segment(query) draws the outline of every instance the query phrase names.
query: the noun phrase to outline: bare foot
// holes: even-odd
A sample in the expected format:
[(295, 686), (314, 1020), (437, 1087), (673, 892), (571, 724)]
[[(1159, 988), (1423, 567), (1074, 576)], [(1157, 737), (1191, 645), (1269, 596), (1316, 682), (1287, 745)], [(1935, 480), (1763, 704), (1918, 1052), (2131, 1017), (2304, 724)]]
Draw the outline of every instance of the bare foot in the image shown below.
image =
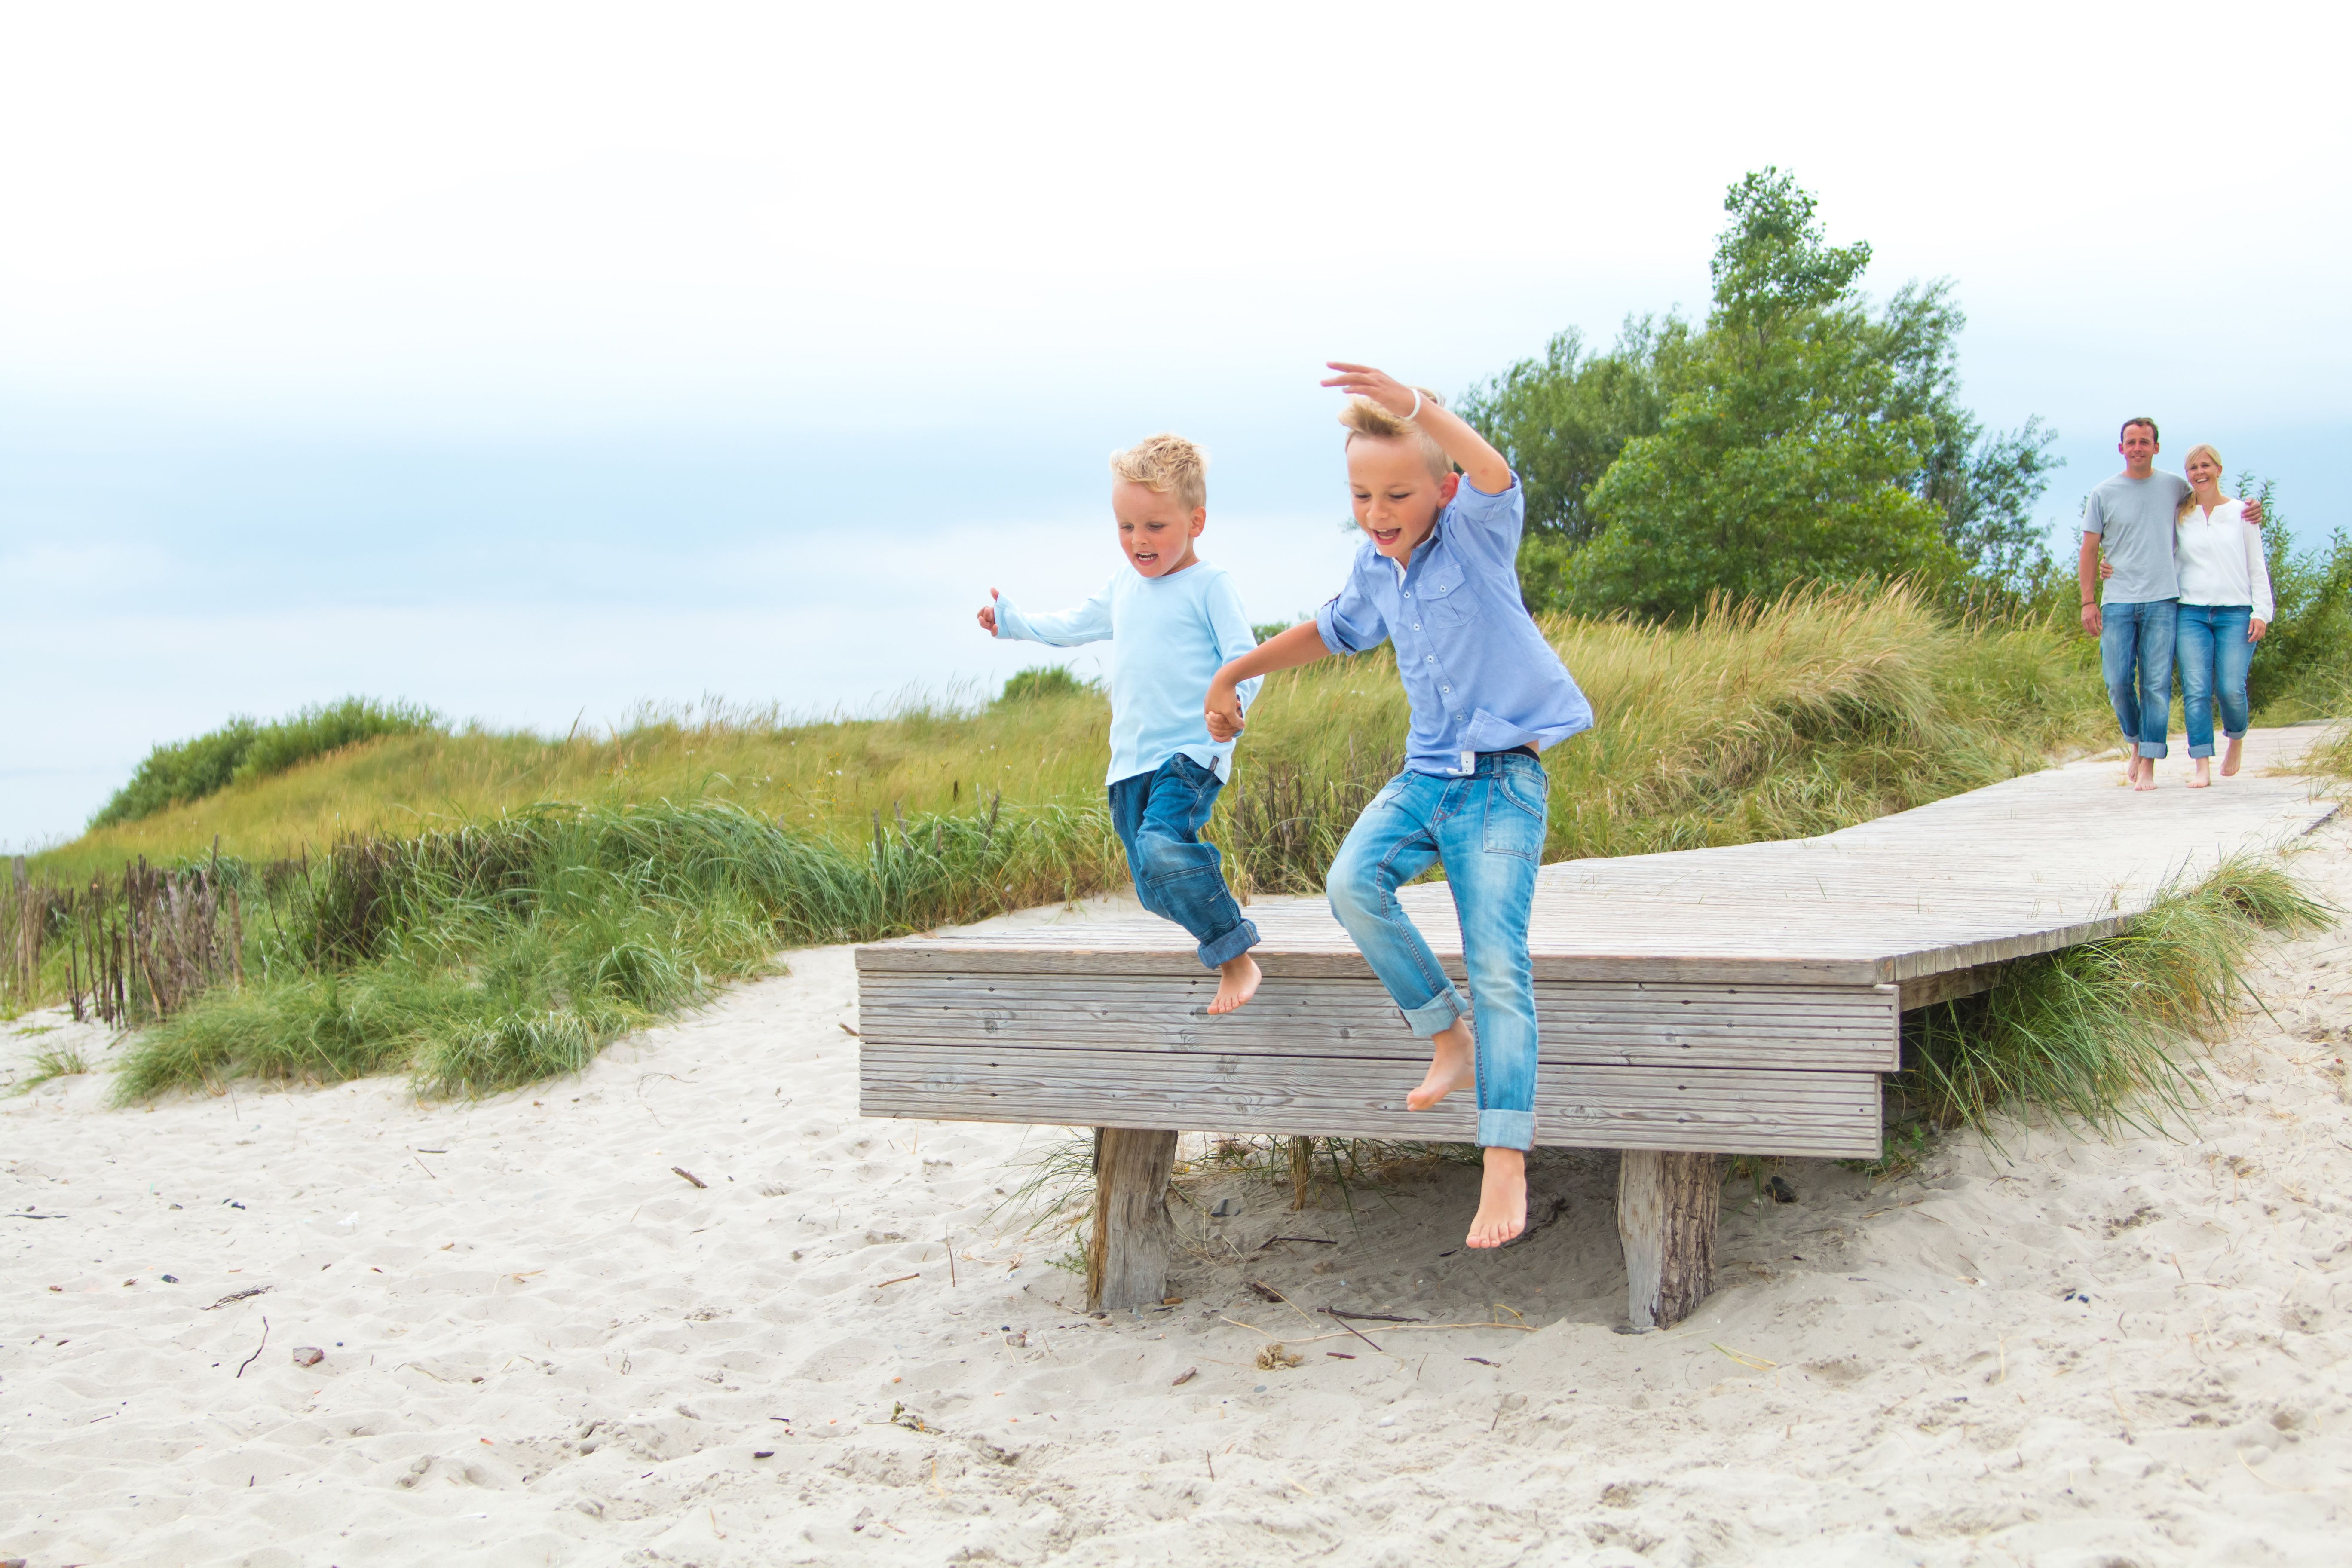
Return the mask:
[(2134, 790), (2143, 792), (2155, 790), (2158, 786), (2155, 765), (2156, 759), (2144, 757), (2138, 760), (2137, 767), (2133, 784)]
[(2210, 759), (2200, 757), (2193, 760), (2193, 773), (2186, 787), (2194, 788), (2207, 788), (2211, 786), (2212, 781), (2210, 771)]
[(1475, 1087), (1475, 1036), (1468, 1019), (1457, 1018), (1454, 1023), (1431, 1038), (1433, 1059), (1423, 1083), (1407, 1095), (1409, 1110), (1427, 1110), (1442, 1102), (1453, 1090)]
[(2242, 736), (2229, 738), (2221, 771), (2223, 776), (2233, 776), (2239, 772), (2242, 760)]
[(2123, 772), (2117, 782), (2118, 787), (2132, 787), (2137, 784), (2139, 762), (2136, 752), (2127, 752)]
[(1220, 983), (1218, 992), (1206, 1009), (1212, 1015), (1222, 1015), (1235, 1011), (1253, 998), (1262, 979), (1262, 972), (1246, 952), (1228, 961), (1220, 966)]
[(1472, 1248), (1491, 1248), (1500, 1247), (1519, 1236), (1526, 1228), (1528, 1209), (1524, 1152), (1515, 1150), (1489, 1146), (1484, 1152), (1484, 1171), (1480, 1203), (1465, 1242)]

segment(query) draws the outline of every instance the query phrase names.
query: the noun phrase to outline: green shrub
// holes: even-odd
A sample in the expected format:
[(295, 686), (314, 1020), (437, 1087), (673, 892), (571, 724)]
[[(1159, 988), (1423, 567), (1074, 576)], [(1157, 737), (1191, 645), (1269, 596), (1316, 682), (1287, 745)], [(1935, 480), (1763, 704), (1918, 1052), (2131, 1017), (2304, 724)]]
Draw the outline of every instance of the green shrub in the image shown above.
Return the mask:
[(1011, 703), (1097, 692), (1099, 689), (1093, 683), (1080, 679), (1065, 665), (1034, 667), (1020, 671), (1009, 678), (998, 700), (999, 703)]
[(232, 785), (281, 773), (312, 758), (378, 736), (441, 730), (440, 719), (430, 710), (404, 702), (384, 703), (352, 696), (332, 705), (306, 708), (291, 717), (265, 726), (237, 715), (218, 730), (183, 742), (157, 746), (123, 787), (89, 820), (91, 829), (141, 820), (178, 805), (205, 798)]

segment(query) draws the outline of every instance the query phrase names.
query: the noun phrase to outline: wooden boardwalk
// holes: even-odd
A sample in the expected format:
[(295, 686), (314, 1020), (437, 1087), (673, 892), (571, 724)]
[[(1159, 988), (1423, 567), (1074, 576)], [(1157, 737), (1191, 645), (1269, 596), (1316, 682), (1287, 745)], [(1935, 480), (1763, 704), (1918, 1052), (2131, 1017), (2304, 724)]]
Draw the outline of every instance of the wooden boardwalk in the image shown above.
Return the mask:
[[(1553, 864), (1540, 872), (1531, 931), (1541, 1044), (1536, 1121), (1539, 1143), (1660, 1152), (1876, 1157), (1882, 1146), (1880, 1076), (1898, 1067), (1900, 1012), (1986, 987), (2003, 963), (2114, 934), (2172, 881), (2196, 879), (2227, 856), (2270, 849), (2316, 826), (2336, 809), (2290, 767), (2319, 730), (2254, 731), (2242, 774), (2199, 792), (2184, 788), (2177, 757), (2154, 793), (2119, 787), (2120, 763), (2100, 759), (2042, 772), (1816, 838)], [(874, 1116), (1469, 1142), (1475, 1131), (1473, 1095), (1417, 1114), (1402, 1104), (1427, 1058), (1320, 898), (1258, 899), (1263, 989), (1241, 1012), (1213, 1019), (1204, 1010), (1215, 986), (1181, 928), (1150, 915), (964, 930), (859, 948), (862, 1112)], [(1447, 887), (1424, 883), (1400, 896), (1459, 979), (1459, 938)]]

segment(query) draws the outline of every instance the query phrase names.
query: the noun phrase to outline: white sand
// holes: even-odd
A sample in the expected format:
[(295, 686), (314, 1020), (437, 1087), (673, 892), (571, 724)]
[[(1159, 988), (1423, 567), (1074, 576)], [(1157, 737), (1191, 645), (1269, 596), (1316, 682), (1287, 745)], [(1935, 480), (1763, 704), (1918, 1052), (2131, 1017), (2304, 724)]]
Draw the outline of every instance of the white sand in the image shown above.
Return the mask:
[[(1003, 1234), (986, 1215), (1051, 1131), (857, 1120), (846, 950), (793, 954), (793, 973), (611, 1051), (583, 1079), (473, 1105), (417, 1105), (392, 1081), (108, 1110), (102, 1073), (0, 1101), (0, 1210), (61, 1216), (0, 1219), (0, 1556), (62, 1564), (1039, 1563), (2235, 1564), (2342, 1563), (2351, 1463), (2352, 1124), (2338, 1077), (2352, 942), (2338, 933), (2269, 948), (2256, 977), (2272, 1004), (2213, 1058), (2219, 1093), (2192, 1142), (2012, 1134), (2011, 1163), (1956, 1137), (1911, 1175), (1876, 1185), (1828, 1163), (1791, 1163), (1796, 1204), (1729, 1203), (1718, 1295), (1675, 1332), (1625, 1337), (1608, 1155), (1548, 1158), (1536, 1172), (1538, 1212), (1565, 1211), (1529, 1243), (1492, 1258), (1458, 1251), (1475, 1173), (1452, 1168), (1344, 1209), (1287, 1212), (1282, 1193), (1234, 1181), (1202, 1192), (1244, 1204), (1178, 1271), (1181, 1307), (1098, 1324), (1081, 1316), (1063, 1240)], [(1299, 1301), (1456, 1321), (1515, 1308), (1538, 1331), (1365, 1330), (1386, 1353), (1245, 1292), (1255, 1277)], [(2352, 830), (2329, 828), (2299, 865), (2330, 898), (2352, 906)], [(1256, 1371), (1259, 1337), (1220, 1314), (1308, 1343), (1297, 1370)], [(7, 1072), (75, 1031), (30, 1036), (0, 1025)], [(936, 1432), (890, 1425), (901, 1404)]]

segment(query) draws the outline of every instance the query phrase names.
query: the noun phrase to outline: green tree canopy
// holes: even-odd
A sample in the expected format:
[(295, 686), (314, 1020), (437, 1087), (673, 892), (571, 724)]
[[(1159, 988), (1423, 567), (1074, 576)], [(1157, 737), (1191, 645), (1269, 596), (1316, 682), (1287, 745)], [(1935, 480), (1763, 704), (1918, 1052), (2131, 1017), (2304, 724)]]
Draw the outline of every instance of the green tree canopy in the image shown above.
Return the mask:
[(1706, 323), (1696, 331), (1675, 317), (1630, 321), (1609, 354), (1589, 354), (1573, 331), (1555, 337), (1543, 359), (1520, 362), (1465, 398), (1465, 414), (1508, 456), (1527, 489), (1529, 529), (1521, 574), (1530, 604), (1596, 614), (1624, 610), (1660, 619), (1690, 614), (1715, 594), (1768, 596), (1799, 582), (1909, 574), (2018, 585), (2032, 576), (2041, 555), (2032, 510), (2046, 484), (2052, 436), (2034, 419), (2018, 432), (1989, 437), (1958, 399), (1956, 340), (1965, 321), (1945, 282), (1906, 285), (1874, 312), (1858, 289), (1871, 247), (1828, 245), (1811, 196), (1790, 175), (1768, 167), (1733, 184), (1711, 269), (1715, 294)]

